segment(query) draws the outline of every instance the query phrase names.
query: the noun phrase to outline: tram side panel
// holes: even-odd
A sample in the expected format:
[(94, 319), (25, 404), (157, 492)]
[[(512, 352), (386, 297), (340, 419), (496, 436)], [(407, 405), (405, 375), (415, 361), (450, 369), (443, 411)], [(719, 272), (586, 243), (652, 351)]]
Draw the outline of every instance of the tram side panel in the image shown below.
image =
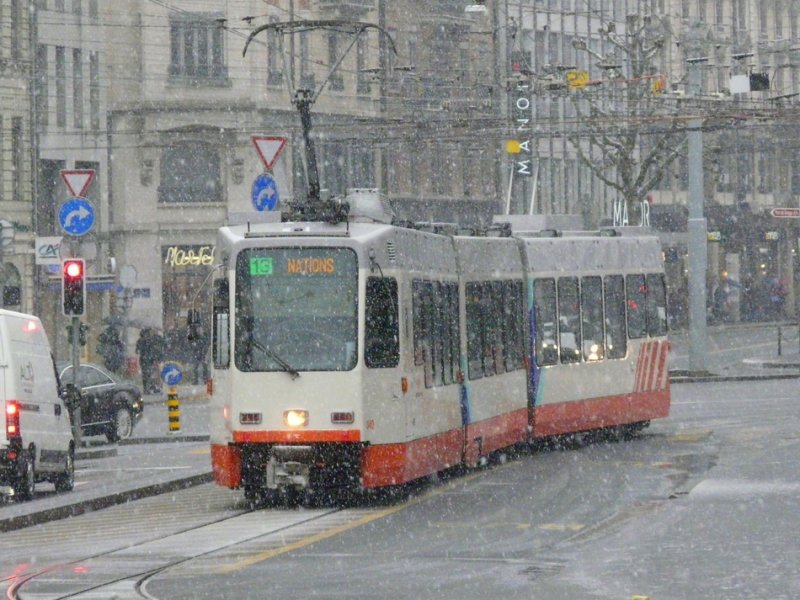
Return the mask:
[[(542, 437), (628, 424), (643, 424), (654, 418), (665, 417), (669, 411), (669, 386), (667, 368), (669, 345), (666, 335), (666, 308), (660, 252), (656, 240), (649, 238), (583, 238), (526, 241), (531, 266), (529, 289), (531, 331), (531, 382), (534, 398), (533, 437)], [(653, 288), (648, 294), (648, 282)]]
[[(398, 302), (400, 317), (400, 354), (398, 371), (388, 379), (370, 369), (366, 369), (364, 389), (367, 435), (370, 443), (365, 446), (362, 464), (364, 486), (368, 488), (399, 484), (441, 471), (460, 463), (463, 444), (460, 410), (460, 397), (457, 379), (458, 351), (452, 324), (458, 322), (451, 309), (457, 306), (457, 278), (452, 246), (448, 237), (398, 228), (395, 232), (393, 269), (398, 283)], [(390, 391), (391, 398), (384, 393), (384, 403), (390, 403), (395, 420), (389, 425), (382, 413), (381, 403), (374, 400), (381, 396), (380, 386)], [(396, 410), (402, 408), (402, 423)], [(369, 431), (374, 423), (376, 431)]]
[(464, 382), (462, 392), (463, 415), (465, 426), (465, 464), (475, 466), (485, 455), (527, 440), (529, 422), (526, 379), (523, 269), (520, 252), (515, 240), (508, 238), (479, 238), (457, 237), (455, 241), (461, 275), (460, 289), (462, 312), (461, 328)]

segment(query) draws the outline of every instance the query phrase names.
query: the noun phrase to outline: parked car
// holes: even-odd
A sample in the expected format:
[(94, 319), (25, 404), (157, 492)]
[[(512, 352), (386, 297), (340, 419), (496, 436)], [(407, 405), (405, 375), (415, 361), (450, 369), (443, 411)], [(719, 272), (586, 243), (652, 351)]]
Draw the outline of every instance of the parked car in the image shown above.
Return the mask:
[[(105, 435), (110, 442), (129, 438), (143, 414), (142, 390), (135, 384), (121, 379), (100, 366), (92, 363), (80, 363), (76, 383), (80, 391), (81, 431), (84, 436)], [(63, 386), (73, 382), (72, 363), (57, 363), (58, 375)]]

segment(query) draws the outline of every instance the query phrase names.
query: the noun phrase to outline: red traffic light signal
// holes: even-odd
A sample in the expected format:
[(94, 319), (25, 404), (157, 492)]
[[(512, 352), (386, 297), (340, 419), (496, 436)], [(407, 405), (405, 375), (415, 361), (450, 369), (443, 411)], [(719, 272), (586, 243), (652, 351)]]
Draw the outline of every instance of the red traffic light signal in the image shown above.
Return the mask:
[(86, 298), (85, 279), (85, 261), (82, 259), (67, 259), (62, 261), (62, 311), (65, 316), (82, 316), (85, 311)]

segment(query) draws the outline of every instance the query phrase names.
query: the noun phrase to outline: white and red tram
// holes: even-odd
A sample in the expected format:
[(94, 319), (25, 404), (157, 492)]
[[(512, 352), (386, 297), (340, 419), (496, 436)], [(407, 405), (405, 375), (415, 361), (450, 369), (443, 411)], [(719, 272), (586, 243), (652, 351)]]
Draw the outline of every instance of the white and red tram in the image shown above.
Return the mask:
[(563, 233), (516, 234), (507, 227), (482, 235), (463, 235), (442, 225), (418, 228), (349, 219), (343, 222), (288, 222), (222, 227), (218, 238), (219, 276), (214, 283), (211, 418), (211, 456), (216, 483), (232, 488), (243, 487), (248, 497), (255, 498), (284, 490), (368, 489), (401, 484), (459, 465), (475, 466), (495, 451), (542, 437), (614, 427), (635, 430), (669, 413), (670, 398), (667, 361), (666, 295), (660, 245), (654, 236)]

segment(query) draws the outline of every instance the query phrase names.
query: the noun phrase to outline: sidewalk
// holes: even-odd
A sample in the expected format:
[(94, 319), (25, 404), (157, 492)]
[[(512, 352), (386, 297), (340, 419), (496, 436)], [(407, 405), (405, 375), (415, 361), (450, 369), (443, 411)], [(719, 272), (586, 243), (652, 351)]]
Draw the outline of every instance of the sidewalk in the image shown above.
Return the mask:
[(669, 332), (673, 348), (670, 359), (670, 374), (672, 383), (707, 381), (728, 381), (762, 379), (792, 378), (800, 376), (800, 331), (797, 324), (777, 323), (748, 323), (709, 326), (705, 357), (705, 369), (698, 371), (689, 369), (689, 336), (686, 330)]

